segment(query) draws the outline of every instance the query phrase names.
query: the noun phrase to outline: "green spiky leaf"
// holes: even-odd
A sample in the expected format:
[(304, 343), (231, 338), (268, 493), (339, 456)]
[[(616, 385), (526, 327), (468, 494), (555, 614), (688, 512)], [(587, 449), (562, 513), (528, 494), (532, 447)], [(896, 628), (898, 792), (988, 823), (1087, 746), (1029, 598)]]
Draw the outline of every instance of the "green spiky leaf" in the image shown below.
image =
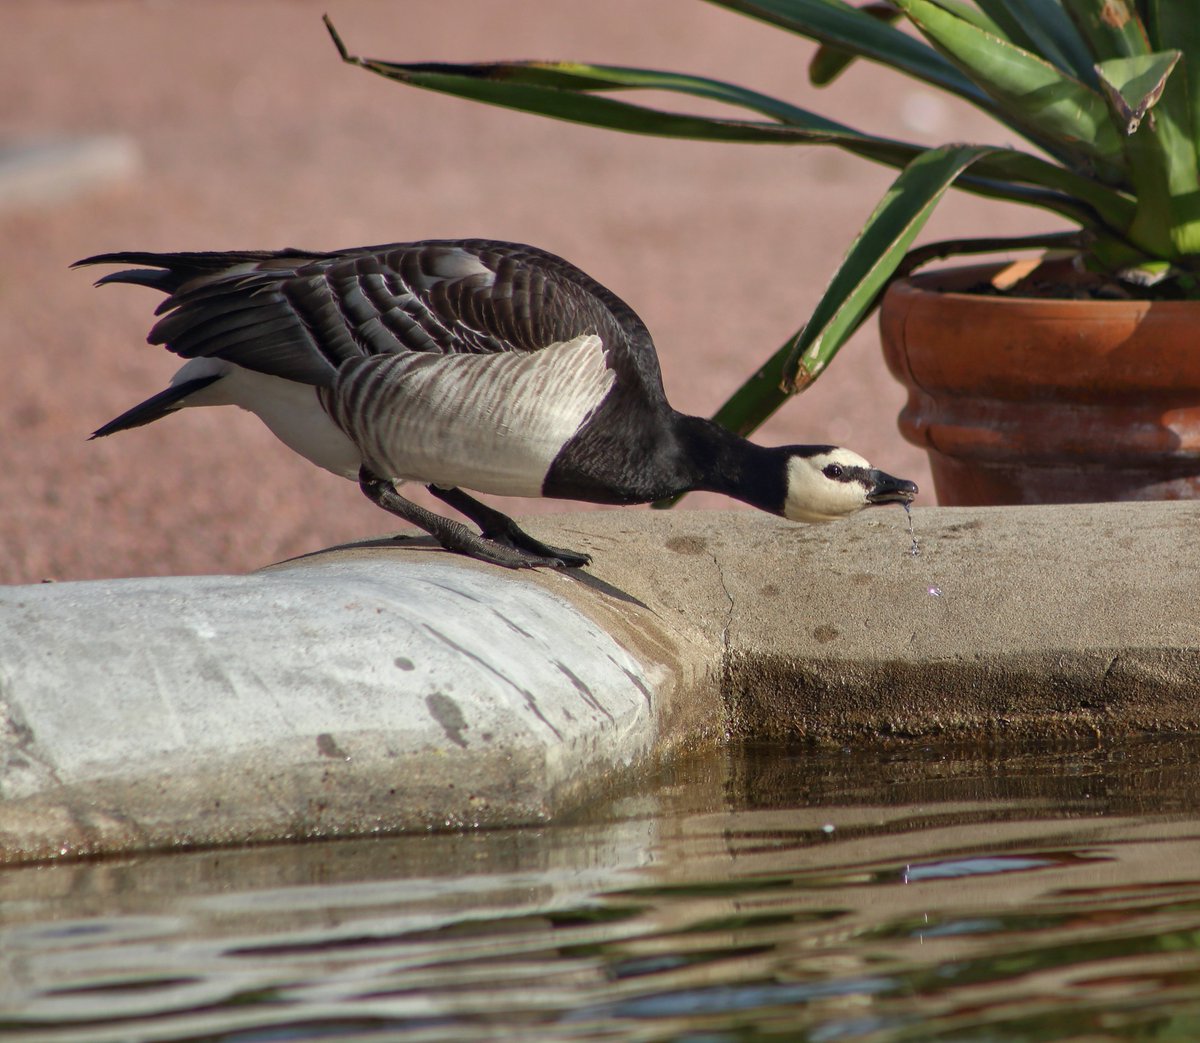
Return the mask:
[(947, 190), (967, 168), (995, 150), (988, 146), (946, 146), (929, 150), (913, 160), (897, 178), (852, 245), (846, 257), (805, 327), (798, 334), (783, 368), (782, 383), (787, 389), (800, 390), (816, 378), (843, 344), (873, 310), (889, 278), (900, 265), (916, 237)]
[(1110, 179), (1117, 177), (1124, 167), (1123, 145), (1102, 94), (1043, 57), (1019, 47), (954, 14), (930, 0), (894, 0), (920, 31), (1006, 112), (1010, 122), (1055, 155), (1074, 160), (1077, 165), (1100, 167)]
[(1174, 50), (1136, 56), (1109, 59), (1095, 64), (1099, 81), (1114, 113), (1127, 135), (1135, 133), (1152, 108), (1162, 97), (1168, 78), (1181, 56), (1181, 52)]
[[(809, 79), (815, 86), (826, 86), (838, 77), (859, 55), (854, 51), (831, 45), (821, 45), (811, 61), (809, 67)], [(900, 16), (899, 10), (889, 3), (873, 2), (861, 5), (858, 10), (876, 20), (890, 24), (894, 23)]]

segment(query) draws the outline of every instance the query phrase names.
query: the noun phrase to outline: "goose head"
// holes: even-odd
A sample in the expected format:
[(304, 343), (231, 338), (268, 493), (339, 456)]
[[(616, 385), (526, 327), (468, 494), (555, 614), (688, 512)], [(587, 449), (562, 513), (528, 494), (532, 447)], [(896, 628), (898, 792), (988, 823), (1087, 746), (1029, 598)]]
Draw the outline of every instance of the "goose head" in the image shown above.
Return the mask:
[(892, 476), (872, 467), (866, 459), (848, 449), (831, 446), (793, 446), (788, 449), (785, 498), (782, 513), (789, 520), (808, 522), (827, 522), (852, 514), (866, 507), (891, 503), (909, 504), (919, 491), (915, 483)]

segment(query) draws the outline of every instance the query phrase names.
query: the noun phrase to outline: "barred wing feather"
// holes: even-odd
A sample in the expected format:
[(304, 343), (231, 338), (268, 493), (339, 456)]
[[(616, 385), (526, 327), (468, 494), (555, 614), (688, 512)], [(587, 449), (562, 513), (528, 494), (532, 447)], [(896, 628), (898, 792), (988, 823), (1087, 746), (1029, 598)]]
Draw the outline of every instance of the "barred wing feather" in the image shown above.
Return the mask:
[(540, 496), (545, 475), (565, 442), (580, 429), (607, 395), (615, 379), (599, 337), (588, 334), (529, 353), (436, 355), (415, 353), (360, 358), (343, 366), (333, 388), (320, 391), (324, 407), (361, 450), (368, 467), (375, 473), (393, 480), (417, 479), (444, 487), (463, 487), (490, 494)]
[[(139, 282), (168, 292), (149, 338), (185, 358), (216, 357), (259, 372), (321, 386), (331, 386), (339, 367), (354, 358), (404, 352), (491, 354), (540, 350), (587, 332), (598, 335), (610, 348), (620, 341), (639, 347), (650, 339), (630, 308), (569, 263), (528, 246), (469, 240), (389, 245), (322, 254), (286, 250), (276, 254), (233, 254), (223, 268), (208, 254), (110, 254), (83, 262), (122, 261), (159, 266), (161, 273), (120, 272), (101, 280)], [(653, 351), (638, 351), (633, 367), (653, 393), (661, 383)]]

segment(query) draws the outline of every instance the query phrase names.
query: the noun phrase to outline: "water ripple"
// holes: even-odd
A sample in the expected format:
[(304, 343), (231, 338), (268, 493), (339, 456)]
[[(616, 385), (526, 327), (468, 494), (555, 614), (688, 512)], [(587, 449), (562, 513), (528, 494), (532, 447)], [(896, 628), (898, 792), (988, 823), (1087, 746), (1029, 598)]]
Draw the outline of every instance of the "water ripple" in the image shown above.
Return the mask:
[[(0, 871), (0, 1035), (29, 1043), (218, 1040), (233, 1043), (303, 1040), (807, 1040), (813, 1043), (922, 1041), (1200, 1039), (1200, 811), (1180, 805), (1180, 793), (1200, 794), (1200, 742), (1125, 747), (1119, 760), (1095, 750), (987, 754), (906, 746), (865, 766), (835, 752), (758, 747), (677, 765), (650, 790), (572, 826), (174, 855)], [(1170, 793), (1172, 814), (1156, 814)]]

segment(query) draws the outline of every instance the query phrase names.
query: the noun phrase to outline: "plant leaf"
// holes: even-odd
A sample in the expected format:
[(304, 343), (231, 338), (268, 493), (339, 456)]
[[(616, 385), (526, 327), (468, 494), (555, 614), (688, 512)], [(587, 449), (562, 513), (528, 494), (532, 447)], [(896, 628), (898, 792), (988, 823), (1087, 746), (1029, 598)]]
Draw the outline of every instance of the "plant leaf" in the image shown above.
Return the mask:
[(927, 44), (840, 0), (707, 0), (715, 5), (772, 24), (848, 54), (875, 61), (990, 109), (988, 97), (956, 68)]
[[(1109, 59), (1096, 64), (1099, 80), (1117, 121), (1125, 133), (1125, 149), (1130, 178), (1137, 200), (1137, 213), (1130, 229), (1130, 240), (1151, 258), (1171, 258), (1175, 251), (1171, 232), (1177, 221), (1173, 184), (1189, 173), (1185, 170), (1172, 170), (1180, 159), (1191, 158), (1191, 187), (1195, 188), (1194, 152), (1175, 154), (1174, 128), (1170, 118), (1161, 122), (1151, 116), (1151, 111), (1163, 95), (1168, 79), (1180, 56), (1177, 50)], [(1130, 271), (1138, 271), (1138, 265), (1128, 266)], [(1148, 117), (1148, 125), (1139, 132)]]
[(1099, 80), (1113, 110), (1127, 135), (1134, 134), (1151, 109), (1161, 98), (1168, 78), (1181, 56), (1181, 52), (1174, 50), (1134, 56), (1108, 59), (1095, 65)]
[[(714, 80), (652, 70), (562, 62), (517, 62), (476, 64), (396, 63), (351, 56), (327, 17), (325, 22), (343, 60), (398, 82), (522, 111), (625, 132), (697, 140), (752, 143), (831, 145), (899, 170), (925, 150), (919, 145), (866, 134), (758, 93)], [(1096, 232), (1119, 236), (1133, 218), (1133, 202), (1096, 181), (1017, 149), (996, 149), (957, 183), (960, 188), (983, 196), (1043, 207)], [(770, 122), (695, 116), (636, 105), (594, 93), (620, 90), (659, 89), (724, 101), (776, 117)]]
[(1186, 57), (1183, 65), (1172, 78), (1167, 91), (1167, 108), (1171, 105), (1172, 96), (1179, 94), (1178, 120), (1182, 132), (1193, 141), (1193, 149), (1200, 140), (1200, 69), (1195, 67), (1200, 60), (1200, 19), (1192, 5), (1172, 0), (1148, 0), (1145, 27), (1150, 37), (1152, 49), (1163, 50), (1178, 47)]
[(931, 149), (912, 161), (900, 174), (853, 243), (845, 259), (804, 328), (798, 333), (783, 369), (782, 382), (787, 390), (801, 390), (820, 374), (837, 351), (875, 307), (880, 294), (945, 192), (968, 167), (994, 150), (991, 146), (952, 145)]
[(1096, 165), (1109, 180), (1119, 178), (1124, 166), (1123, 146), (1103, 96), (1045, 59), (985, 31), (928, 0), (894, 0), (919, 30), (950, 58), (1008, 114), (1008, 123), (1020, 128), (1027, 136), (1060, 157), (1073, 157), (1075, 166)]
[(565, 61), (523, 61), (467, 64), (429, 63), (398, 64), (367, 60), (368, 66), (386, 76), (414, 83), (420, 77), (463, 76), (499, 83), (511, 83), (583, 94), (624, 90), (661, 90), (712, 100), (756, 112), (782, 123), (838, 133), (857, 133), (836, 122), (772, 96), (723, 81), (686, 74), (641, 68)]
[(1185, 56), (1169, 77), (1162, 99), (1155, 109), (1155, 131), (1168, 162), (1167, 190), (1170, 194), (1174, 211), (1171, 236), (1178, 257), (1200, 255), (1200, 179), (1197, 150), (1200, 145), (1200, 40), (1200, 20), (1193, 5), (1180, 3), (1176, 0), (1148, 0), (1145, 21), (1152, 47), (1178, 47)]
[[(1044, 58), (1089, 85), (1094, 82), (1093, 64), (1095, 60), (1068, 14), (1059, 3), (1046, 0), (978, 0), (979, 6), (995, 23), (1009, 42)], [(1095, 8), (1094, 0), (1075, 0)]]
[[(825, 86), (832, 82), (858, 57), (856, 53), (837, 46), (822, 44), (817, 50), (809, 64), (809, 79), (814, 86)], [(892, 24), (901, 16), (899, 10), (889, 3), (881, 2), (869, 2), (856, 9), (879, 21)]]
[[(511, 109), (604, 128), (665, 137), (710, 141), (792, 144), (834, 144), (881, 163), (901, 166), (920, 150), (920, 146), (866, 134), (768, 96), (716, 80), (654, 70), (569, 62), (397, 63), (351, 55), (327, 15), (324, 21), (343, 61), (401, 83)], [(667, 90), (738, 105), (773, 117), (771, 122), (701, 116), (667, 111), (600, 96), (596, 92), (641, 89)]]
[[(1032, 140), (1051, 155), (1060, 155), (1054, 141), (1035, 137), (1028, 126), (1014, 121), (1010, 112), (932, 47), (840, 0), (707, 0), (717, 5), (789, 30), (847, 55), (873, 61), (927, 83), (971, 103), (1004, 125)], [(941, 0), (942, 6), (951, 6), (984, 29), (994, 27), (992, 20), (959, 2)], [(1085, 55), (1085, 67), (1091, 76), (1090, 59)], [(1058, 0), (1034, 0), (1039, 3), (1050, 3)], [(898, 0), (887, 0), (899, 7)]]
[(1110, 58), (1135, 56), (1149, 53), (1152, 49), (1145, 26), (1138, 12), (1136, 0), (1103, 0), (1102, 4), (1094, 0), (1062, 0), (1063, 8), (1089, 46), (1095, 61), (1103, 61)]
[(1097, 66), (1115, 111), (1126, 121), (1127, 130), (1126, 149), (1138, 210), (1127, 238), (1150, 258), (1175, 260), (1200, 248), (1200, 183), (1195, 140), (1189, 133), (1191, 120), (1189, 91), (1179, 52), (1171, 50), (1128, 58), (1111, 59)]
[[(872, 312), (889, 278), (902, 263), (910, 245), (945, 192), (963, 171), (995, 150), (987, 146), (948, 146), (923, 152), (900, 174), (854, 243), (806, 325), (758, 369), (714, 414), (714, 421), (743, 436), (755, 430), (792, 395), (816, 379), (839, 348)], [(1002, 248), (993, 241), (992, 249)]]

